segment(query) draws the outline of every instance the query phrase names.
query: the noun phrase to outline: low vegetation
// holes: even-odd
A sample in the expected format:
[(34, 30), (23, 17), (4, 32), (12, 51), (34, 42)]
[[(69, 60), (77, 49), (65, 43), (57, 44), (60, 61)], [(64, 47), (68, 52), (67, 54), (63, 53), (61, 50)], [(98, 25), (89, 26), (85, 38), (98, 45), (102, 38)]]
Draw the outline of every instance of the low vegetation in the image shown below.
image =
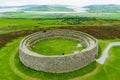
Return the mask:
[[(0, 52), (1, 56), (0, 57), (0, 79), (2, 80), (6, 80), (10, 79), (15, 80), (26, 80), (30, 79), (37, 80), (70, 80), (80, 80), (78, 79), (86, 80), (93, 79), (91, 80), (96, 80), (96, 77), (99, 80), (111, 80), (116, 79), (114, 80), (119, 80), (119, 75), (120, 71), (119, 62), (118, 62), (120, 57), (119, 56), (118, 52), (120, 52), (120, 51), (119, 47), (112, 48), (110, 51), (110, 56), (107, 60), (104, 65), (101, 65), (95, 62), (94, 62), (87, 66), (79, 70), (72, 72), (68, 73), (58, 74), (48, 73), (40, 71), (36, 71), (26, 67), (20, 62), (19, 57), (18, 49), (19, 43), (20, 42), (22, 38), (17, 38), (19, 39), (14, 40), (6, 45), (6, 46), (1, 49)], [(113, 39), (114, 40), (110, 39), (112, 40), (100, 40), (100, 45), (101, 49), (100, 53), (104, 50), (105, 46), (107, 46), (108, 45), (103, 43), (108, 43), (112, 41), (117, 41)], [(116, 67), (113, 66), (116, 65)], [(89, 72), (89, 76), (88, 74)]]
[[(24, 66), (20, 61), (19, 58), (19, 54), (18, 47), (20, 42), (23, 38), (25, 36), (32, 33), (43, 30), (50, 29), (69, 29), (76, 30), (88, 33), (95, 37), (99, 40), (99, 53), (98, 57), (100, 57), (102, 53), (102, 52), (110, 42), (116, 42), (120, 41), (120, 19), (119, 13), (112, 13), (106, 14), (102, 13), (98, 14), (96, 13), (77, 14), (76, 15), (70, 14), (54, 14), (50, 15), (46, 14), (39, 14), (41, 15), (35, 14), (27, 14), (23, 12), (14, 13), (8, 12), (4, 13), (0, 13), (0, 15), (4, 15), (5, 16), (0, 16), (0, 26), (0, 80), (91, 80), (119, 80), (120, 68), (119, 63), (120, 57), (120, 53), (119, 55), (120, 50), (119, 46), (111, 48), (109, 52), (109, 57), (105, 63), (106, 64), (101, 65), (96, 62), (94, 62), (83, 68), (79, 70), (67, 73), (59, 74), (48, 73), (40, 71), (36, 71)], [(56, 47), (54, 46), (59, 44), (56, 43), (63, 42), (63, 40), (59, 41), (60, 40), (56, 40), (51, 43), (51, 41), (47, 41), (48, 43), (52, 45), (56, 49), (62, 46), (66, 46), (69, 44), (68, 50), (69, 48), (70, 52), (64, 52), (65, 54), (67, 53), (71, 53), (72, 51), (71, 47), (76, 46), (77, 42), (66, 41), (64, 43), (67, 45), (63, 45)], [(63, 50), (68, 47), (62, 47), (61, 51), (56, 51), (54, 52), (60, 52), (55, 54), (61, 54), (62, 52), (66, 50)], [(46, 41), (44, 42), (36, 44), (36, 46), (44, 46), (43, 44), (47, 42)], [(45, 53), (50, 52), (50, 50), (46, 50), (48, 52), (42, 52)], [(46, 43), (45, 47), (48, 45)], [(69, 16), (69, 18), (65, 17)], [(69, 43), (73, 43), (74, 44), (70, 44)], [(72, 50), (77, 50), (75, 49), (74, 49)], [(58, 16), (57, 18), (55, 17)]]
[[(66, 26), (68, 27), (63, 26), (58, 28), (61, 29), (69, 29), (76, 30), (80, 31), (85, 32), (92, 35), (93, 36), (100, 39), (113, 39), (120, 38), (120, 34), (119, 36), (120, 32), (120, 27), (114, 27), (116, 26), (112, 27), (114, 26), (109, 27), (105, 26), (107, 27), (88, 27), (82, 26), (84, 27), (76, 26)], [(36, 32), (43, 30), (45, 29), (43, 28), (39, 29), (35, 28), (37, 29), (25, 30), (14, 32), (7, 33), (3, 34), (0, 34), (0, 48), (6, 44), (8, 42), (18, 37), (23, 36)], [(47, 29), (55, 29), (59, 27), (57, 26), (58, 27), (46, 28)]]
[(82, 17), (84, 18), (80, 17), (76, 18), (77, 17), (73, 17), (71, 18), (61, 18), (55, 19), (57, 18), (45, 19), (31, 19), (33, 20), (25, 19), (17, 19), (11, 18), (13, 19), (9, 18), (11, 19), (6, 18), (8, 19), (2, 18), (0, 20), (0, 34), (11, 32), (24, 30), (33, 29), (43, 28), (46, 29), (44, 28), (57, 27), (67, 27), (69, 26), (70, 28), (76, 26), (81, 27), (85, 26), (90, 27), (99, 27), (99, 26), (103, 27), (107, 27), (114, 26), (116, 30), (116, 27), (120, 27), (120, 21), (118, 20), (111, 20), (113, 19), (109, 20), (103, 19), (92, 18)]
[(46, 55), (50, 56), (48, 55), (65, 55), (74, 53), (75, 51), (79, 51), (83, 50), (84, 47), (82, 46), (78, 47), (78, 44), (81, 44), (77, 41), (65, 39), (59, 38), (57, 39), (45, 40), (38, 42), (32, 47), (32, 51), (37, 52), (39, 54)]

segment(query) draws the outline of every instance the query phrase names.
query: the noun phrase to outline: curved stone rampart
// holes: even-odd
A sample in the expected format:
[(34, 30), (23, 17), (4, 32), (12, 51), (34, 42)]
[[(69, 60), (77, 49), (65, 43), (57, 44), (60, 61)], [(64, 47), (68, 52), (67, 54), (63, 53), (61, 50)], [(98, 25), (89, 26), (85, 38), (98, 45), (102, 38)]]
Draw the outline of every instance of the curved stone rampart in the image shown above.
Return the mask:
[[(95, 60), (95, 58), (98, 53), (98, 43), (96, 39), (90, 35), (79, 31), (69, 30), (59, 29), (55, 29), (57, 30), (47, 30), (46, 32), (42, 31), (34, 33), (28, 36), (21, 41), (19, 48), (19, 57), (21, 62), (26, 66), (33, 69), (40, 71), (50, 72), (55, 73), (59, 73), (68, 72), (72, 71), (77, 70), (86, 66)], [(76, 53), (66, 55), (56, 56), (58, 55), (48, 56), (42, 55), (32, 51), (27, 47), (32, 47), (35, 43), (41, 40), (48, 39), (52, 39), (54, 38), (64, 38), (76, 40), (81, 42), (80, 43), (86, 48), (81, 51)]]

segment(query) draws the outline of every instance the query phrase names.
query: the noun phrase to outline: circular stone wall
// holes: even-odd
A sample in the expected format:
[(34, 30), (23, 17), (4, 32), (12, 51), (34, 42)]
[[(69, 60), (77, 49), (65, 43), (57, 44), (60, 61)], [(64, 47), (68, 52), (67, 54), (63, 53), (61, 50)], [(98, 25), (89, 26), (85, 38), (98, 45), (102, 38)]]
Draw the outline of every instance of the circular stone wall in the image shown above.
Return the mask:
[[(26, 66), (35, 70), (47, 72), (58, 73), (70, 72), (71, 71), (77, 70), (86, 66), (95, 60), (96, 55), (97, 57), (98, 51), (98, 44), (97, 40), (93, 37), (85, 33), (79, 31), (69, 30), (58, 29), (56, 30), (50, 30), (37, 32), (26, 37), (21, 41), (19, 48), (19, 57), (21, 62)], [(81, 44), (86, 48), (81, 51), (76, 53), (66, 55), (56, 56), (47, 56), (39, 54), (30, 50), (30, 46), (31, 48), (36, 42), (47, 39), (53, 39), (55, 38), (62, 38), (75, 40), (80, 41)]]

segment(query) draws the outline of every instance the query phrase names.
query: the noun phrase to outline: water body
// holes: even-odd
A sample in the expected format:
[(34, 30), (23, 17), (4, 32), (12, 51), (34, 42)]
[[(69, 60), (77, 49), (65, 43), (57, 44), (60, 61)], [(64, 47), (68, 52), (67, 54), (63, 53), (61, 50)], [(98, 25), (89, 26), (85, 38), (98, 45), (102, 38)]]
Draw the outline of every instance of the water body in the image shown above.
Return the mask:
[(86, 8), (80, 7), (76, 7), (72, 6), (74, 7), (67, 7), (72, 9), (76, 12), (83, 13), (87, 12), (88, 9)]
[(70, 13), (68, 14), (73, 13), (83, 13), (81, 12), (71, 12), (59, 11), (24, 11), (25, 13), (34, 14), (67, 14)]
[(19, 8), (0, 8), (0, 12), (15, 12), (19, 10)]
[(97, 62), (100, 64), (104, 64), (106, 60), (109, 56), (108, 53), (111, 48), (115, 46), (120, 46), (120, 42), (113, 42), (111, 43), (107, 46), (103, 52), (101, 57), (98, 59), (96, 59), (96, 63)]

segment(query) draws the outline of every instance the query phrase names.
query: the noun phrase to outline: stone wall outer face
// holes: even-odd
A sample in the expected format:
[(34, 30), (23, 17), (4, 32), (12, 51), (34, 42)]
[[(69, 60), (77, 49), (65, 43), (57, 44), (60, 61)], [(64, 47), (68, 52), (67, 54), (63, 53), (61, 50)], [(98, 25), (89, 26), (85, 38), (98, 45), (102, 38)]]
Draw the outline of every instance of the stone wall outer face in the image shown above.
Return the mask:
[[(70, 72), (71, 71), (77, 70), (86, 66), (95, 60), (95, 58), (98, 53), (98, 44), (97, 40), (93, 37), (85, 33), (78, 31), (70, 30), (66, 30), (58, 29), (56, 30), (47, 30), (48, 33), (44, 33), (41, 31), (30, 35), (23, 39), (20, 44), (19, 49), (19, 57), (21, 62), (26, 66), (35, 70), (47, 72), (58, 73)], [(54, 56), (50, 56), (40, 55), (36, 53), (29, 50), (27, 46), (32, 45), (30, 44), (37, 42), (34, 40), (41, 40), (57, 37), (55, 36), (59, 37), (60, 35), (60, 37), (64, 36), (65, 37), (70, 38), (71, 35), (71, 38), (76, 39), (78, 40), (78, 37), (81, 36), (83, 36), (79, 38), (81, 40), (79, 41), (86, 40), (82, 42), (84, 43), (83, 44), (87, 45), (85, 49), (82, 51), (78, 53), (69, 54), (69, 55)], [(79, 36), (76, 38), (74, 37)]]

